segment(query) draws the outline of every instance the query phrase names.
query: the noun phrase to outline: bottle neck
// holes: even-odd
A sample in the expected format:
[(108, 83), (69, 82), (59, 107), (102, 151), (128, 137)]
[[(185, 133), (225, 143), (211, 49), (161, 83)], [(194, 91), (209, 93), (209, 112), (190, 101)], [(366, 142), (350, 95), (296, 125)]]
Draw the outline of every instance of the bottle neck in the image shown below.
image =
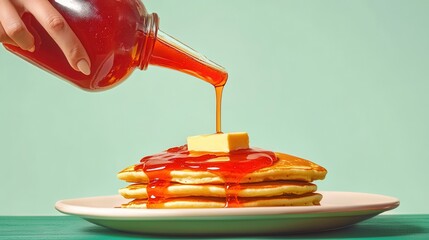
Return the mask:
[(157, 37), (159, 26), (159, 16), (155, 13), (147, 14), (144, 18), (143, 24), (143, 29), (139, 33), (139, 42), (137, 50), (138, 55), (137, 59), (139, 68), (142, 70), (146, 70), (149, 64), (150, 59), (154, 48)]
[(228, 77), (228, 74), (224, 68), (211, 61), (203, 55), (163, 32), (159, 30), (159, 19), (156, 13), (149, 14), (144, 17), (143, 28), (139, 33), (142, 36), (138, 36), (139, 41), (137, 47), (137, 64), (141, 70), (146, 70), (149, 64), (163, 67), (183, 72), (201, 79), (211, 84), (216, 87), (225, 85)]
[(229, 76), (224, 68), (213, 62), (203, 55), (174, 38), (159, 30), (155, 44), (149, 62), (150, 65), (155, 65), (172, 69), (194, 76), (211, 84), (214, 86), (224, 86)]

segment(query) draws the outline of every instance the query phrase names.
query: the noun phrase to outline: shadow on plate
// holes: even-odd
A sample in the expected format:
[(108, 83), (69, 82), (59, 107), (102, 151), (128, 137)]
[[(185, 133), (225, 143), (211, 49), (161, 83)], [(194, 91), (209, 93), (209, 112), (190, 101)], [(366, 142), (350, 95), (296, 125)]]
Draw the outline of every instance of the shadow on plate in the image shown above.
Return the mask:
[[(354, 238), (366, 238), (389, 237), (403, 237), (412, 236), (418, 234), (429, 234), (429, 226), (425, 227), (414, 225), (410, 222), (407, 222), (407, 218), (406, 215), (385, 215), (345, 228), (323, 232), (288, 235), (277, 234), (275, 235), (251, 236), (247, 235), (235, 236), (227, 235), (218, 237), (218, 238), (241, 239), (261, 239), (259, 238), (268, 239), (331, 239)], [(136, 238), (149, 237), (159, 239), (216, 239), (214, 236), (182, 236), (174, 237), (170, 235), (147, 235), (121, 232), (97, 226), (88, 226), (81, 230), (92, 235), (127, 237), (131, 239)]]

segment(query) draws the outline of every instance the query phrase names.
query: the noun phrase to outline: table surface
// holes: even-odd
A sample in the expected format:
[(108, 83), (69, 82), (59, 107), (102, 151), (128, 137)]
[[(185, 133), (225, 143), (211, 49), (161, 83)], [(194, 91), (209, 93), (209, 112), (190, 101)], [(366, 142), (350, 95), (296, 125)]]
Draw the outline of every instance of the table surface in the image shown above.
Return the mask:
[[(118, 232), (94, 225), (77, 217), (65, 216), (0, 216), (0, 239), (43, 239), (47, 240), (54, 239), (72, 239), (76, 240), (95, 239), (171, 239), (175, 237), (155, 236), (148, 236)], [(256, 237), (248, 236), (234, 236), (219, 238), (215, 238), (207, 236), (203, 239), (340, 239), (344, 238), (363, 239), (429, 239), (429, 214), (422, 214), (420, 215), (381, 215), (347, 228), (329, 232), (295, 235), (286, 235), (260, 236)], [(177, 239), (198, 239), (189, 237), (177, 237)]]

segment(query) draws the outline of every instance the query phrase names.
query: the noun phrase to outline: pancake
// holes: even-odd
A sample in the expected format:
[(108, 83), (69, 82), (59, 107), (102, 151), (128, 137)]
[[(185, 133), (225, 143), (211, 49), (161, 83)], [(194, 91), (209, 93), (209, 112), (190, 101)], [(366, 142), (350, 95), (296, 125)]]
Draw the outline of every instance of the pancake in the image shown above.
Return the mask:
[[(319, 205), (323, 195), (316, 193), (309, 193), (311, 194), (299, 195), (301, 196), (290, 195), (271, 197), (240, 198), (240, 207), (256, 207), (279, 206), (310, 206)], [(152, 208), (225, 208), (225, 198), (193, 197), (189, 197), (187, 198), (172, 198), (164, 200), (163, 203), (156, 204), (156, 206), (152, 206)], [(147, 200), (143, 199), (136, 199), (128, 203), (121, 206), (124, 208), (147, 208)]]
[[(236, 196), (245, 198), (252, 197), (267, 197), (287, 195), (301, 195), (314, 192), (318, 189), (315, 184), (305, 182), (289, 181), (273, 181), (271, 182), (248, 183), (242, 184), (241, 183)], [(219, 185), (210, 184), (196, 185), (191, 185), (177, 184), (168, 185), (162, 197), (168, 198), (187, 197), (191, 196), (212, 197), (226, 197), (225, 184)], [(133, 184), (119, 190), (119, 192), (123, 197), (131, 199), (148, 199), (146, 184)]]
[[(118, 178), (133, 184), (119, 190), (120, 194), (124, 197), (133, 200), (121, 206), (125, 208), (209, 208), (242, 207), (289, 206), (304, 206), (319, 205), (322, 198), (321, 194), (315, 193), (317, 186), (312, 181), (324, 179), (327, 173), (326, 169), (310, 161), (287, 154), (255, 150), (251, 149), (243, 153), (214, 155), (203, 152), (188, 152), (185, 146), (170, 149), (159, 154), (144, 157), (141, 163), (130, 166), (118, 173)], [(234, 162), (229, 158), (234, 156)]]
[[(271, 166), (253, 172), (246, 175), (241, 179), (240, 183), (251, 183), (269, 181), (273, 181), (288, 180), (310, 182), (316, 180), (323, 180), (327, 172), (326, 169), (308, 160), (282, 153), (276, 153), (277, 161)], [(208, 171), (173, 170), (170, 174), (172, 183), (173, 182), (184, 184), (221, 184), (225, 182), (221, 177), (212, 172)], [(120, 179), (128, 182), (139, 183), (148, 183), (150, 178), (141, 170), (135, 170), (136, 165), (132, 165), (119, 172), (117, 176)]]

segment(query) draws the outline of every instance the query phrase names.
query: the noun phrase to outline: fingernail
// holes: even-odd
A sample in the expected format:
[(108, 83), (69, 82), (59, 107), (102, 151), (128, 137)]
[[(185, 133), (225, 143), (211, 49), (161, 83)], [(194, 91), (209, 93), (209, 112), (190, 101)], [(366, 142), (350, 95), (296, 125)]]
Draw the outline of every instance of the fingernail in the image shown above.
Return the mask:
[(78, 69), (84, 74), (86, 75), (90, 75), (91, 71), (90, 73), (90, 68), (88, 63), (85, 59), (81, 59), (83, 60), (80, 60), (77, 64)]
[(35, 51), (35, 46), (34, 45), (29, 49), (28, 50), (28, 51), (33, 52)]

